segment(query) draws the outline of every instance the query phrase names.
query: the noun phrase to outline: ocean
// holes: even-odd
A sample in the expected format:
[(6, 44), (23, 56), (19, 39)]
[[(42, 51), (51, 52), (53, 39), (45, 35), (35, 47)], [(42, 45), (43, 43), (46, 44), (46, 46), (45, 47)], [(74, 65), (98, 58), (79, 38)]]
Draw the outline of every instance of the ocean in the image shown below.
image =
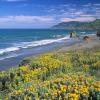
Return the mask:
[[(10, 67), (16, 66), (16, 65), (20, 63), (20, 62), (23, 58), (31, 55), (35, 55), (40, 53), (48, 51), (53, 50), (53, 49), (58, 47), (61, 46), (66, 43), (67, 45), (71, 45), (69, 44), (76, 42), (74, 41), (78, 41), (79, 40), (70, 39), (69, 34), (69, 33), (73, 31), (71, 30), (59, 29), (0, 29), (0, 70), (4, 70)], [(82, 35), (94, 34), (96, 32), (94, 31), (81, 31), (77, 30), (79, 31), (75, 31), (79, 36)]]

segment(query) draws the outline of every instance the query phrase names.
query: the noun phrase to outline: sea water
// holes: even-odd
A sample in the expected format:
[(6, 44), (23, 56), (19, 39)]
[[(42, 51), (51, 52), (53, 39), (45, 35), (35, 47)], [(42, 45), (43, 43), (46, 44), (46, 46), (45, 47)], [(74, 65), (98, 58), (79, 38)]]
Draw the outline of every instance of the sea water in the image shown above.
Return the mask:
[[(74, 31), (70, 30), (62, 29), (0, 29), (0, 70), (2, 70), (7, 68), (11, 66), (11, 67), (17, 65), (20, 61), (21, 60), (25, 57), (32, 55), (33, 55), (47, 51), (52, 50), (52, 49), (62, 45), (65, 43), (70, 43), (74, 40), (72, 39), (70, 39), (69, 33)], [(94, 34), (95, 31), (85, 31), (77, 30), (79, 31), (75, 31), (79, 36), (84, 35), (90, 34)]]

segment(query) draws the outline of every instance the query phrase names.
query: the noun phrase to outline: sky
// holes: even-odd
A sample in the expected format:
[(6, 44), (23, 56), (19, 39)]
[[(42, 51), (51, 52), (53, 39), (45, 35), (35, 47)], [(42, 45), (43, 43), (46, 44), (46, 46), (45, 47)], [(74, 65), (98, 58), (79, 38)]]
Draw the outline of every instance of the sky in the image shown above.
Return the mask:
[(96, 19), (100, 19), (100, 0), (0, 0), (0, 28), (48, 28), (59, 23), (63, 22), (76, 21), (87, 22), (94, 21)]

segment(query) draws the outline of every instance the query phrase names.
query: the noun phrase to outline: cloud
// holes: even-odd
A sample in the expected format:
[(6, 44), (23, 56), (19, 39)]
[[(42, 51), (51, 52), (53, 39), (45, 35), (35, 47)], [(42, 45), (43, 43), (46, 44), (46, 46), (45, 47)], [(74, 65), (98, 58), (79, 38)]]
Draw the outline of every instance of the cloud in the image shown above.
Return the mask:
[(64, 22), (74, 21), (87, 22), (93, 21), (97, 18), (94, 17), (91, 17), (87, 16), (88, 17), (83, 17), (71, 18), (61, 18), (61, 20), (59, 21)]
[(93, 5), (90, 3), (83, 5), (83, 7), (91, 7)]
[(92, 4), (95, 6), (100, 6), (99, 2), (98, 4)]
[(48, 14), (49, 12), (51, 16), (55, 17), (57, 23), (58, 20), (58, 22), (63, 21), (92, 21), (96, 19), (96, 18), (100, 18), (100, 5), (99, 7), (100, 4), (86, 3), (88, 4), (82, 5), (71, 4), (63, 5), (59, 5), (55, 7), (54, 7), (49, 8), (48, 6)]
[[(48, 27), (46, 26), (51, 26), (60, 22), (76, 21), (80, 21), (82, 22), (87, 21), (85, 22), (90, 21), (92, 21), (96, 19), (96, 18), (100, 18), (100, 6), (99, 6), (100, 4), (95, 4), (89, 3), (84, 5), (68, 4), (60, 4), (56, 6), (52, 5), (48, 6), (44, 5), (34, 5), (33, 7), (33, 4), (29, 4), (26, 2), (19, 4), (19, 7), (26, 7), (31, 6), (33, 9), (35, 6), (35, 9), (39, 9), (40, 10), (39, 15), (41, 11), (41, 15), (43, 16), (36, 16), (38, 15), (34, 16), (30, 15), (29, 16), (25, 16), (22, 14), (23, 15), (13, 16), (4, 16), (0, 17), (0, 26), (3, 25), (15, 25), (15, 24), (19, 26), (21, 25), (23, 26), (27, 25), (25, 26), (30, 26), (34, 25), (35, 26), (39, 26), (44, 27), (42, 26)], [(28, 1), (26, 0), (4, 0), (3, 1), (11, 2), (24, 1)], [(34, 12), (33, 10), (32, 13)], [(38, 13), (37, 11), (36, 13)]]
[(6, 16), (0, 17), (0, 21), (1, 23), (10, 22), (19, 22), (22, 23), (20, 22), (28, 23), (41, 22), (45, 22), (46, 23), (50, 22), (54, 20), (52, 17), (48, 16), (27, 16), (22, 15), (18, 16)]
[(32, 27), (36, 28), (40, 28), (38, 27), (43, 28), (41, 27), (45, 28), (43, 27), (47, 28), (45, 27), (51, 27), (53, 24), (55, 22), (53, 17), (47, 16), (27, 16), (22, 15), (18, 16), (4, 16), (0, 17), (0, 27), (3, 28), (3, 27), (7, 28), (11, 27), (14, 28), (18, 27), (16, 28), (34, 28)]

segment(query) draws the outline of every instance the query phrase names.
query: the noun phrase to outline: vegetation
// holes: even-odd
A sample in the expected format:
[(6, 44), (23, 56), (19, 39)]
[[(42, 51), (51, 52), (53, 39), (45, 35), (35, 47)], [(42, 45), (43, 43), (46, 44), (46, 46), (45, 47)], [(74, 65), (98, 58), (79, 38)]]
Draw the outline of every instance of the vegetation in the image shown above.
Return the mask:
[(12, 68), (7, 71), (4, 71), (0, 72), (0, 100), (100, 100), (100, 77), (99, 79), (100, 73), (100, 53), (97, 49), (93, 50), (95, 49), (91, 50), (74, 51), (66, 52), (56, 52), (43, 54), (37, 57), (31, 59), (29, 64), (29, 58), (28, 60), (28, 64), (25, 65), (27, 66), (16, 67), (18, 68)]
[(76, 30), (76, 29), (79, 30), (99, 30), (100, 28), (100, 19), (96, 19), (95, 21), (91, 22), (80, 22), (76, 21), (66, 22), (59, 23), (59, 24), (52, 27), (52, 28), (61, 29), (69, 29), (73, 30), (71, 29)]

